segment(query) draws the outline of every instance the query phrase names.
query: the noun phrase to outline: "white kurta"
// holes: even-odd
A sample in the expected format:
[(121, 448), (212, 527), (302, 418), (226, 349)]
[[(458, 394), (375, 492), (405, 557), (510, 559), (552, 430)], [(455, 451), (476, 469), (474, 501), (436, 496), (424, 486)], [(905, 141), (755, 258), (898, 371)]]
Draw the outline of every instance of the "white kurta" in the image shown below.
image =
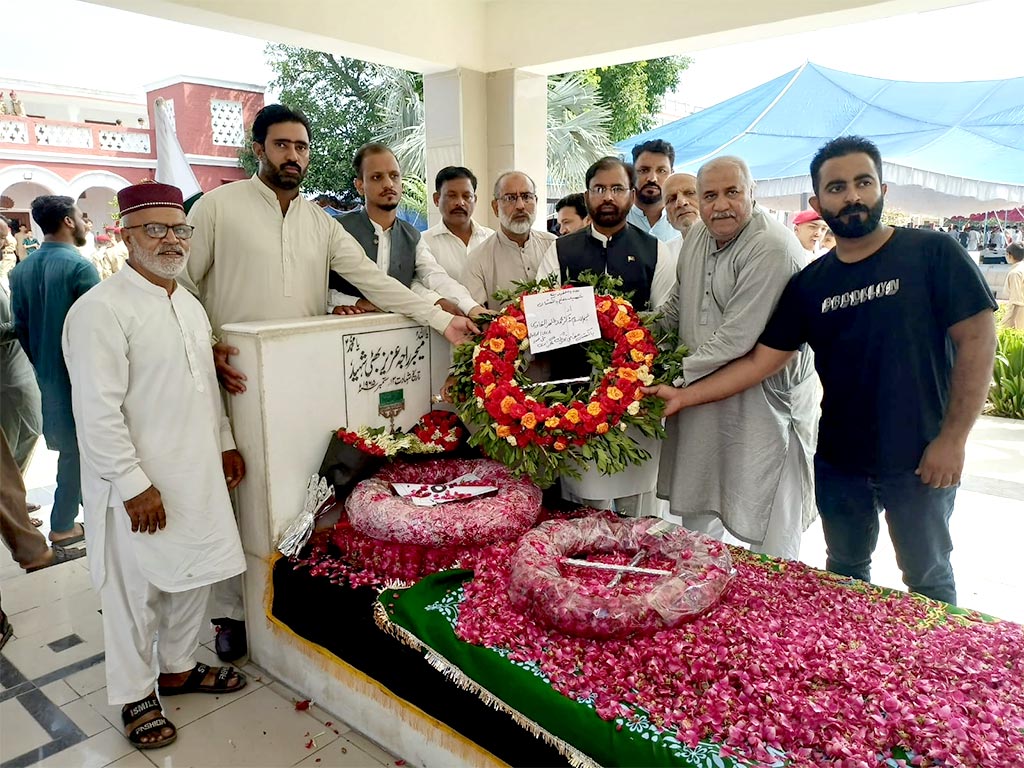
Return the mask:
[(521, 246), (502, 231), (498, 230), (468, 254), (468, 262), (463, 274), (463, 282), (476, 302), (489, 309), (497, 311), (503, 308), (503, 304), (495, 301), (492, 297), (496, 291), (511, 289), (515, 283), (532, 281), (538, 277), (538, 266), (549, 245), (557, 238), (548, 232), (532, 229), (525, 243)]
[[(631, 427), (626, 434), (651, 455), (650, 459), (638, 465), (631, 465), (621, 472), (612, 475), (602, 474), (592, 461), (582, 468), (580, 480), (565, 475), (562, 479), (563, 492), (573, 500), (595, 502), (600, 506), (609, 506), (613, 500), (652, 492), (656, 486), (661, 449), (661, 441), (648, 437)], [(656, 307), (667, 302), (676, 291), (676, 260), (674, 248), (659, 239), (657, 249), (657, 262), (652, 280), (650, 305)], [(538, 279), (553, 274), (560, 274), (556, 243), (552, 243), (545, 254), (538, 269)], [(605, 242), (607, 238), (591, 226), (589, 230), (592, 237)]]
[(91, 572), (97, 590), (107, 577), (104, 553), (108, 507), (125, 516), (124, 502), (153, 486), (160, 492), (167, 519), (166, 527), (154, 534), (134, 534), (130, 541), (144, 578), (163, 592), (177, 592), (202, 587), (244, 572), (245, 563), (223, 473), (221, 453), (235, 447), (217, 383), (210, 340), (211, 330), (206, 314), (196, 298), (180, 287), (170, 295), (128, 266), (94, 288), (73, 305), (65, 321), (62, 344), (72, 386), (72, 402), (81, 454), (83, 502)]
[(438, 264), (455, 280), (463, 284), (463, 273), (468, 262), (468, 253), (483, 242), (494, 233), (494, 230), (471, 221), (471, 233), (468, 245), (462, 241), (459, 237), (451, 232), (443, 222), (422, 232), (422, 236)]
[(189, 212), (189, 221), (195, 228), (188, 265), (178, 280), (200, 298), (217, 335), (225, 323), (324, 316), (328, 285), (328, 269), (332, 269), (356, 286), (380, 309), (403, 314), (443, 334), (453, 316), (419, 297), (397, 281), (381, 273), (352, 236), (323, 210), (300, 195), (291, 201), (287, 213), (283, 216), (275, 193), (256, 176), (213, 189), (198, 200)]
[[(818, 391), (811, 351), (801, 351), (780, 372), (761, 383), (724, 400), (686, 409), (667, 419), (667, 431), (658, 483), (658, 497), (669, 499), (672, 513), (683, 518), (712, 515), (721, 519), (730, 533), (750, 543), (764, 543), (780, 483), (792, 483), (796, 489), (781, 496), (786, 504), (798, 506), (788, 538), (799, 540), (800, 532), (812, 521), (815, 512), (811, 470), (816, 432)], [(790, 278), (806, 264), (806, 253), (793, 233), (755, 205), (750, 223), (731, 241), (720, 249), (703, 223), (695, 223), (684, 241), (678, 263), (678, 292), (663, 309), (667, 324), (674, 325), (691, 353), (683, 362), (683, 376), (687, 385), (708, 375), (753, 349)]]
[[(436, 260), (425, 239), (421, 237), (415, 247), (415, 268), (414, 277), (410, 289), (432, 305), (442, 298), (454, 301), (462, 312), (467, 313), (478, 305), (464, 286), (451, 276)], [(378, 223), (370, 219), (377, 240), (377, 255), (376, 264), (379, 271), (386, 275), (390, 266), (390, 251), (392, 227), (386, 230)], [(329, 289), (327, 310), (333, 310), (335, 306), (354, 305), (360, 297)]]

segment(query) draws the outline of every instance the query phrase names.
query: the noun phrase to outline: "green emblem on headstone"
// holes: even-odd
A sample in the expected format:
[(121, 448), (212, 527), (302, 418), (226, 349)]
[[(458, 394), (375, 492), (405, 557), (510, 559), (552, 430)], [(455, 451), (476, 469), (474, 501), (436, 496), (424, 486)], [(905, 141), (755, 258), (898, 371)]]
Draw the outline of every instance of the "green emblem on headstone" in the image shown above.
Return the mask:
[(394, 419), (404, 410), (405, 406), (404, 390), (400, 389), (391, 391), (383, 392), (379, 393), (378, 410), (379, 414), (390, 420), (390, 431), (394, 432)]

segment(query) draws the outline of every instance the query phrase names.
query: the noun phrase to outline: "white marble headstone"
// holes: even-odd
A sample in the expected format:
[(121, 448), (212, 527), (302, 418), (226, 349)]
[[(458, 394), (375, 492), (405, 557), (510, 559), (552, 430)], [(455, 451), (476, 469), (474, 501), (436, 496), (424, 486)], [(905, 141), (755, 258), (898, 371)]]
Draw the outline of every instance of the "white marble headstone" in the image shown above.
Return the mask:
[(395, 430), (408, 430), (431, 409), (430, 329), (423, 327), (346, 334), (342, 338), (347, 428), (390, 426), (392, 415)]

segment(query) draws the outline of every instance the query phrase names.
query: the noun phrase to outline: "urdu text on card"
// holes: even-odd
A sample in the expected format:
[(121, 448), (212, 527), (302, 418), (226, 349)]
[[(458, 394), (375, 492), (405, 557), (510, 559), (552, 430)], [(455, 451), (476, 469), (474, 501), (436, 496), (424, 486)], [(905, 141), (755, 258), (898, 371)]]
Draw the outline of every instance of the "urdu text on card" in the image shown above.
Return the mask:
[(523, 296), (523, 305), (529, 336), (531, 353), (539, 353), (565, 347), (600, 338), (600, 333), (595, 304), (594, 291), (591, 285)]

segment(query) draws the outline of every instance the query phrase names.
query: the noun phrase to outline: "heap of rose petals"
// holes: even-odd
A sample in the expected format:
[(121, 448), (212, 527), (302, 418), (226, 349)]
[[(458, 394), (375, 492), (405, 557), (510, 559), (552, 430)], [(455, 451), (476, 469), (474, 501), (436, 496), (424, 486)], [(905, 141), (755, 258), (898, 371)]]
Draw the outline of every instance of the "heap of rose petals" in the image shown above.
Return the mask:
[[(837, 578), (798, 563), (764, 562), (734, 548), (735, 577), (718, 606), (684, 626), (626, 640), (590, 640), (545, 629), (512, 607), (508, 595), (510, 562), (498, 557), (480, 559), (460, 610), (456, 634), (466, 642), (511, 650), (511, 660), (536, 662), (558, 692), (577, 700), (593, 698), (598, 715), (607, 720), (650, 718), (650, 722), (694, 748), (701, 739), (722, 743), (722, 753), (756, 766), (778, 764), (769, 749), (783, 751), (793, 766), (866, 766), (883, 764), (900, 746), (914, 756), (907, 764), (926, 766), (1024, 766), (1024, 628), (1013, 623), (944, 619), (942, 605), (901, 593), (887, 593), (868, 585), (849, 586)], [(607, 579), (607, 575), (578, 569), (580, 579)]]

